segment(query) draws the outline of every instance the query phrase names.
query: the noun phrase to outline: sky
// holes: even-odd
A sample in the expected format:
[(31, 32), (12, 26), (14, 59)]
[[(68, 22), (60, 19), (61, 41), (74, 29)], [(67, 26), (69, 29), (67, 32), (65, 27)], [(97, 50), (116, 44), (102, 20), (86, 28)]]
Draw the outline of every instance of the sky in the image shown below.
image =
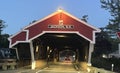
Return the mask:
[(39, 20), (58, 10), (58, 8), (61, 8), (67, 12), (78, 18), (82, 18), (82, 16), (87, 15), (88, 15), (88, 24), (89, 24), (98, 28), (103, 27), (105, 27), (108, 23), (109, 19), (111, 18), (110, 13), (106, 10), (102, 8), (101, 9), (101, 5), (100, 0), (0, 0), (0, 19), (4, 20), (5, 21), (5, 25), (7, 25), (7, 27), (3, 29), (3, 32), (1, 33), (6, 33), (12, 35), (18, 32), (23, 28), (28, 25), (28, 24), (34, 20)]

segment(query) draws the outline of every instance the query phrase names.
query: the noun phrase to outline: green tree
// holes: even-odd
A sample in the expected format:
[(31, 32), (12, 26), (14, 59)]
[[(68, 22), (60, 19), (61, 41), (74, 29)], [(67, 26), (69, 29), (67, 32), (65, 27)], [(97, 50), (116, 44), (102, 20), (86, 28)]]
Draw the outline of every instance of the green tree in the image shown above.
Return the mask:
[(8, 48), (9, 44), (8, 39), (7, 39), (9, 36), (9, 34), (2, 34), (3, 28), (7, 27), (6, 26), (4, 21), (2, 20), (0, 20), (0, 48)]
[(10, 37), (9, 34), (2, 34), (2, 36), (1, 41), (2, 39), (1, 47), (4, 48), (9, 48), (9, 43), (8, 38)]
[(116, 33), (120, 31), (120, 0), (100, 0), (101, 2), (101, 7), (109, 11), (112, 17), (111, 20), (110, 18), (108, 24), (105, 28), (105, 30), (108, 34), (110, 38), (108, 39), (111, 43), (112, 44), (112, 48), (113, 50), (118, 48), (118, 43), (120, 43), (120, 40), (118, 40)]
[(5, 22), (2, 20), (0, 20), (0, 35), (2, 35), (3, 28), (5, 28)]
[(101, 7), (109, 11), (112, 17), (109, 21), (108, 26), (107, 24), (106, 29), (111, 37), (114, 37), (112, 38), (116, 37), (116, 32), (120, 31), (120, 0), (101, 0)]
[[(101, 2), (101, 7), (104, 9), (109, 11), (111, 15), (111, 18), (109, 20), (108, 25), (102, 28), (101, 29), (101, 33), (98, 33), (96, 37), (96, 42), (94, 51), (92, 60), (93, 66), (101, 67), (107, 69), (111, 70), (109, 69), (111, 69), (111, 64), (115, 63), (113, 64), (115, 64), (115, 68), (113, 69), (117, 69), (114, 71), (119, 72), (120, 65), (117, 64), (120, 64), (120, 59), (115, 58), (114, 60), (114, 58), (110, 59), (106, 58), (107, 59), (100, 57), (100, 55), (110, 53), (116, 51), (118, 48), (118, 43), (120, 43), (120, 39), (118, 39), (116, 34), (119, 30), (120, 32), (120, 0), (100, 0)], [(99, 60), (100, 58), (100, 62)]]
[(109, 36), (105, 30), (104, 29), (106, 28), (100, 28), (101, 30), (101, 32), (96, 34), (96, 42), (94, 52), (94, 57), (98, 57), (104, 54), (107, 54), (111, 52), (112, 51), (111, 47), (112, 49), (112, 45), (110, 41), (109, 40)]

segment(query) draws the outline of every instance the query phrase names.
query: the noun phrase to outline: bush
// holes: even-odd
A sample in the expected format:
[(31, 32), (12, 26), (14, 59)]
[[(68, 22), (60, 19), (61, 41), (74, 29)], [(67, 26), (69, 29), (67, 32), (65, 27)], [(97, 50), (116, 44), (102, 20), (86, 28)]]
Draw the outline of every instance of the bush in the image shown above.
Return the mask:
[(92, 58), (92, 64), (94, 67), (103, 68), (107, 70), (111, 70), (111, 68), (112, 66), (110, 65), (114, 64), (114, 71), (119, 72), (120, 72), (120, 68), (119, 70), (120, 66), (120, 59), (114, 58), (107, 59), (100, 57), (94, 57), (96, 58)]

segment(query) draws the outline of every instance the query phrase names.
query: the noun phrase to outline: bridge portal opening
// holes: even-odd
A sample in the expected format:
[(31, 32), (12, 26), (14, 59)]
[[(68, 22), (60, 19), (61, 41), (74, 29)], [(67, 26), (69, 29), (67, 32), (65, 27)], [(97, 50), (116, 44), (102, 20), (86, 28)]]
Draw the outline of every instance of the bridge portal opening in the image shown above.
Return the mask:
[(60, 51), (59, 56), (59, 61), (62, 62), (75, 62), (76, 58), (76, 52), (72, 50), (66, 49), (68, 50), (64, 50)]
[[(46, 61), (53, 62), (57, 62), (61, 61), (62, 54), (65, 52), (73, 53), (74, 60), (72, 61), (76, 62), (85, 61), (91, 64), (91, 54), (92, 54), (95, 42), (95, 33), (100, 32), (100, 30), (79, 19), (63, 10), (64, 11), (57, 11), (49, 15), (44, 18), (33, 23), (32, 23), (24, 28), (18, 33), (14, 35), (9, 38), (10, 44), (10, 48), (12, 48), (16, 49), (17, 55), (17, 59), (21, 62), (19, 62), (21, 66), (22, 64), (22, 63), (26, 65), (25, 61), (26, 62), (30, 64), (28, 65), (31, 65), (31, 69), (33, 69), (37, 68), (37, 65), (41, 66), (41, 67), (46, 65)], [(68, 59), (71, 55), (66, 55)], [(64, 55), (64, 59), (66, 58)], [(27, 61), (25, 60), (29, 60), (29, 62)], [(70, 51), (67, 51), (68, 50)]]
[(88, 61), (87, 57), (88, 59), (89, 47), (89, 41), (86, 40), (80, 36), (75, 33), (46, 33), (33, 40), (34, 49), (35, 51), (34, 50), (35, 58), (36, 60), (43, 59), (49, 59), (49, 62), (53, 62), (55, 60), (58, 62), (64, 62), (67, 58), (70, 59), (71, 62), (82, 61)]

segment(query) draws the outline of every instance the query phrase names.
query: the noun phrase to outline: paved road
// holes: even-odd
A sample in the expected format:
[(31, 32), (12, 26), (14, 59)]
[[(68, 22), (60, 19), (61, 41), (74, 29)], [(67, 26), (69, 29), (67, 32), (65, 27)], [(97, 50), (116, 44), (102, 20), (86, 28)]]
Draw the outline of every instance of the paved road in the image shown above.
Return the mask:
[(71, 64), (65, 64), (62, 63), (58, 64), (50, 65), (50, 66), (43, 69), (38, 69), (34, 70), (28, 69), (22, 69), (12, 70), (4, 71), (0, 71), (0, 73), (87, 73), (85, 72), (76, 71), (73, 65)]
[(62, 64), (51, 65), (48, 67), (42, 70), (39, 70), (35, 73), (86, 73), (84, 72), (76, 71), (73, 65), (71, 64), (64, 64), (60, 63)]

